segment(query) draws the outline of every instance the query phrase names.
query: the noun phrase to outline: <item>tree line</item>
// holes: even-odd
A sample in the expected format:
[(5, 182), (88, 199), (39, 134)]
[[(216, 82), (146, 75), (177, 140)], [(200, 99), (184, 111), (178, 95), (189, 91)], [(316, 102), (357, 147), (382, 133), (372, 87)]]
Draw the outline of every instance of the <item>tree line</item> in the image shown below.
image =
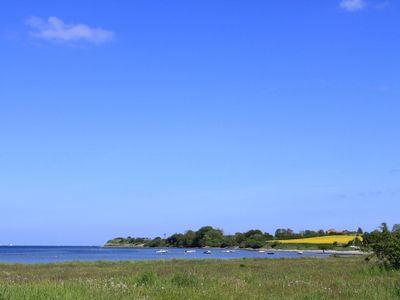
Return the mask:
[(306, 230), (295, 233), (291, 228), (280, 228), (276, 230), (274, 235), (262, 231), (258, 229), (253, 229), (246, 232), (238, 232), (232, 235), (225, 235), (223, 230), (209, 226), (205, 226), (196, 231), (190, 230), (183, 233), (176, 233), (166, 238), (157, 237), (153, 239), (140, 237), (132, 237), (128, 236), (127, 238), (120, 237), (107, 241), (106, 245), (110, 246), (127, 245), (149, 247), (175, 247), (182, 248), (205, 247), (217, 247), (226, 248), (230, 247), (251, 248), (257, 249), (265, 246), (269, 241), (278, 240), (315, 237), (333, 234), (362, 234), (362, 230), (360, 227), (357, 232), (327, 230), (329, 231), (320, 230), (316, 231), (310, 230)]

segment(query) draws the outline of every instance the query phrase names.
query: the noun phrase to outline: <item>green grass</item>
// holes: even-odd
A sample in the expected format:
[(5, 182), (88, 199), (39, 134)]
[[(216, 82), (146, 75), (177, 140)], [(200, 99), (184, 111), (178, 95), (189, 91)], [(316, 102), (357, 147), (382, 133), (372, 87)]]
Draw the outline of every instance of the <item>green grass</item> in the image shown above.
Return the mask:
[(370, 266), (359, 256), (349, 258), (332, 258), (322, 259), (310, 258), (286, 259), (203, 260), (141, 261), (115, 263), (109, 262), (79, 263), (81, 262), (35, 265), (0, 265), (0, 299), (400, 299), (400, 272), (383, 270)]

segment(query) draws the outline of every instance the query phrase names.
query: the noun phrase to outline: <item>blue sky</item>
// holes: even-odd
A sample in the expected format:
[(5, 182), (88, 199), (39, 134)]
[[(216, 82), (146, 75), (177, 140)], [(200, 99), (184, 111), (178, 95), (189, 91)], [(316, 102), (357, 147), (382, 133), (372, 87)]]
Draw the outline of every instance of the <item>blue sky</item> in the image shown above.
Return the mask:
[(383, 221), (399, 224), (400, 194), (400, 44), (398, 32), (400, 27), (400, 4), (396, 1), (375, 0), (279, 1), (70, 1), (2, 1), (0, 8), (0, 244), (98, 245), (115, 236), (160, 236), (208, 225), (220, 227), (228, 233), (256, 228), (271, 232), (280, 226), (296, 229), (374, 229)]

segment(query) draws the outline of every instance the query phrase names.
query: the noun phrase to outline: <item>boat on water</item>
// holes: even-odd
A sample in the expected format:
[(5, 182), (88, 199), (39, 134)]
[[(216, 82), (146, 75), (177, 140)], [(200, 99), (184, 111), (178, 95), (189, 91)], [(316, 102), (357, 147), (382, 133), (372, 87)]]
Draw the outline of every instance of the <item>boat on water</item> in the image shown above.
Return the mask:
[(276, 253), (272, 252), (267, 252), (268, 255), (274, 255)]
[(185, 253), (194, 253), (197, 251), (195, 250), (185, 250)]
[(267, 251), (263, 250), (259, 250), (256, 252), (261, 253), (265, 253)]
[(235, 250), (231, 250), (230, 249), (226, 250), (222, 250), (221, 252), (226, 253), (231, 253), (235, 252)]
[(207, 254), (211, 254), (213, 253), (209, 250), (206, 250), (202, 253)]
[(162, 254), (168, 253), (168, 250), (162, 249), (158, 250), (157, 249), (156, 253), (161, 254)]
[(301, 255), (302, 253), (303, 255), (303, 251), (298, 251), (297, 254)]

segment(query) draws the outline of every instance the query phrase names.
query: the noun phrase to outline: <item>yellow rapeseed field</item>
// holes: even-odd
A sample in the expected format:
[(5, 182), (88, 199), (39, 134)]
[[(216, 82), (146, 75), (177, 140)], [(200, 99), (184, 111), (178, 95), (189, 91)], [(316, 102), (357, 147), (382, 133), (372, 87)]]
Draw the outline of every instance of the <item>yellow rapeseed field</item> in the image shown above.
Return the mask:
[[(304, 244), (332, 244), (335, 242), (342, 244), (346, 244), (354, 239), (354, 235), (329, 235), (327, 236), (316, 237), (310, 238), (292, 239), (288, 240), (275, 240), (275, 242), (283, 243)], [(361, 240), (362, 240), (362, 236), (357, 237)]]

